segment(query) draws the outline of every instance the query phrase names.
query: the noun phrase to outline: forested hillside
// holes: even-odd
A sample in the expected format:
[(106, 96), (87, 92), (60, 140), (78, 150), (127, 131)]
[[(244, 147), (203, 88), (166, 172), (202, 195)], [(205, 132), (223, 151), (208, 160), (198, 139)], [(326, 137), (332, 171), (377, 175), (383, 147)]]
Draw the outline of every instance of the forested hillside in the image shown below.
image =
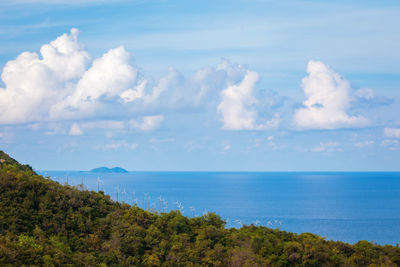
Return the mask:
[(0, 266), (233, 266), (400, 266), (400, 248), (388, 245), (384, 246), (375, 245), (366, 241), (361, 241), (353, 245), (341, 242), (327, 241), (318, 236), (308, 233), (300, 235), (258, 226), (245, 226), (240, 229), (226, 229), (225, 224), (217, 214), (210, 213), (201, 217), (191, 218), (185, 217), (178, 211), (158, 214), (144, 210), (138, 207), (115, 202), (101, 192), (88, 191), (81, 187), (74, 187), (63, 185), (36, 174), (30, 166), (20, 164), (0, 150)]

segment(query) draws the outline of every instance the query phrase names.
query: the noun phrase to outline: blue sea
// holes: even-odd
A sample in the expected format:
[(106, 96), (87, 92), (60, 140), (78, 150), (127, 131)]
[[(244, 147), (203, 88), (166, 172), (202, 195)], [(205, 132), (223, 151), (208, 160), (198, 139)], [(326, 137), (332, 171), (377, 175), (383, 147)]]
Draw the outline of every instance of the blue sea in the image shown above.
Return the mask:
[(137, 205), (143, 208), (159, 212), (180, 209), (185, 216), (198, 216), (208, 212), (216, 212), (226, 221), (228, 227), (238, 227), (251, 224), (266, 226), (296, 233), (311, 232), (322, 236), (329, 240), (337, 240), (353, 243), (363, 239), (380, 244), (400, 244), (400, 172), (310, 172), (164, 172), (132, 172), (121, 174), (103, 174), (75, 171), (40, 171), (42, 175), (49, 176), (54, 180), (64, 184), (77, 185), (82, 183), (90, 190), (101, 190), (108, 194), (115, 200)]

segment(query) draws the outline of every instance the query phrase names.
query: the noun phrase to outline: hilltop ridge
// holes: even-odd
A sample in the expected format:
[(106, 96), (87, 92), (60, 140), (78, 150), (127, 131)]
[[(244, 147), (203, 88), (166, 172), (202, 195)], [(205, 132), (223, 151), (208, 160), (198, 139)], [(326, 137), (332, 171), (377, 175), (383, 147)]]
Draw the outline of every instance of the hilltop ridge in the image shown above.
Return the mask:
[(29, 165), (22, 165), (0, 150), (0, 266), (200, 266), (395, 266), (400, 265), (400, 248), (391, 245), (379, 246), (366, 241), (360, 241), (353, 245), (336, 241), (328, 241), (312, 233), (296, 234), (260, 226), (244, 226), (239, 229), (226, 229), (224, 221), (216, 214), (210, 212), (200, 217), (190, 218), (183, 216), (178, 210), (160, 214), (137, 207), (114, 201), (102, 192), (89, 191), (83, 187), (73, 187), (67, 184), (63, 185), (35, 173)]

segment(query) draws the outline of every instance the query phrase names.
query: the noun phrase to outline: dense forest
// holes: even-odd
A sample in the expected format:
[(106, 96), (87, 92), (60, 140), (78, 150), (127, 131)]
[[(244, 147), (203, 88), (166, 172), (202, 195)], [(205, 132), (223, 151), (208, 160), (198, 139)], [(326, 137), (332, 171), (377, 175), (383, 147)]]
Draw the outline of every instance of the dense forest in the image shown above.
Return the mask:
[(224, 222), (218, 215), (211, 213), (199, 217), (191, 218), (185, 217), (178, 211), (163, 213), (150, 212), (137, 207), (113, 201), (102, 192), (89, 191), (82, 187), (63, 185), (36, 174), (30, 166), (20, 164), (0, 150), (0, 266), (400, 266), (400, 248), (389, 245), (381, 246), (365, 241), (360, 241), (353, 245), (341, 242), (329, 241), (310, 233), (296, 234), (260, 226), (244, 226), (239, 229), (227, 229)]

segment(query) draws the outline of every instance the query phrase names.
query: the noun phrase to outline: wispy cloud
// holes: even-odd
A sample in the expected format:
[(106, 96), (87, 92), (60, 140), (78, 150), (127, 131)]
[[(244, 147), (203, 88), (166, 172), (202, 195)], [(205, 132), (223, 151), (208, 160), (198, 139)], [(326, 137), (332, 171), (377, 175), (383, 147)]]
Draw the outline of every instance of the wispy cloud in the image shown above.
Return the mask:
[(115, 150), (122, 149), (135, 150), (138, 146), (138, 144), (134, 143), (130, 143), (125, 140), (121, 140), (119, 141), (114, 141), (110, 143), (106, 144), (105, 144), (103, 148), (106, 150)]
[(400, 128), (392, 128), (386, 127), (388, 128), (384, 128), (384, 134), (386, 137), (393, 138), (400, 138)]
[(142, 131), (151, 131), (156, 129), (160, 127), (161, 123), (164, 119), (165, 118), (161, 115), (157, 115), (153, 116), (147, 116), (143, 117), (142, 121), (134, 120), (130, 120), (130, 126), (135, 129)]
[(383, 146), (386, 147), (390, 150), (395, 151), (400, 150), (400, 141), (396, 139), (386, 139), (381, 142), (382, 147)]
[(67, 130), (63, 124), (58, 122), (54, 122), (47, 124), (44, 133), (46, 135), (63, 135), (67, 134), (68, 131)]
[(353, 145), (358, 148), (362, 148), (373, 145), (375, 142), (371, 140), (368, 141), (358, 142)]
[(344, 150), (340, 147), (339, 143), (335, 142), (321, 142), (319, 145), (311, 149), (312, 152), (341, 152)]

